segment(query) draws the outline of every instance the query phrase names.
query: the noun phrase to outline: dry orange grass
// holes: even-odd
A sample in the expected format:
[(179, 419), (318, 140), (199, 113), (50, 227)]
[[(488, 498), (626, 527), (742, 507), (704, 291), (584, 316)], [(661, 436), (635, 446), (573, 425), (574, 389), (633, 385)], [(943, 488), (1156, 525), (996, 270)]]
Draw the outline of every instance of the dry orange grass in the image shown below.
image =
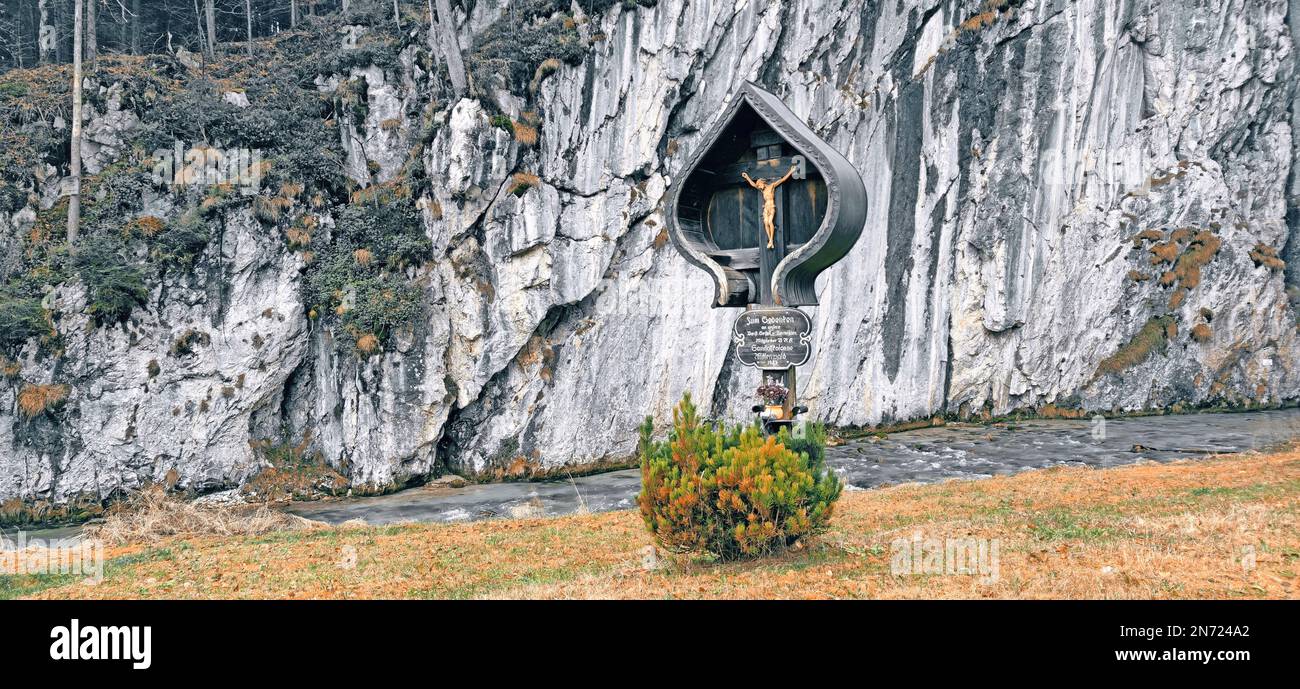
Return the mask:
[(18, 395), (18, 405), (24, 416), (31, 418), (54, 408), (65, 400), (69, 391), (68, 386), (60, 384), (40, 385), (29, 385), (23, 386)]
[(381, 346), (377, 337), (372, 334), (365, 334), (356, 339), (356, 347), (358, 351), (364, 354), (372, 354), (380, 350)]
[[(1168, 464), (1148, 463), (1106, 470), (1059, 468), (979, 481), (907, 486), (845, 493), (829, 533), (819, 541), (772, 558), (720, 565), (698, 558), (668, 559), (660, 570), (644, 571), (641, 552), (651, 542), (637, 513), (629, 511), (544, 519), (503, 520), (468, 524), (338, 528), (272, 533), (257, 537), (176, 536), (114, 568), (100, 586), (74, 584), (39, 592), (45, 598), (256, 598), (263, 597), (332, 598), (463, 597), (518, 598), (1294, 598), (1300, 595), (1300, 449), (1268, 455), (1242, 455)], [(963, 575), (894, 575), (890, 568), (890, 544), (919, 532), (926, 538), (969, 537), (999, 540), (997, 579)]]
[(538, 130), (534, 127), (519, 121), (513, 122), (514, 139), (525, 147), (532, 147), (536, 145), (538, 140)]
[(160, 233), (165, 227), (164, 221), (156, 216), (146, 215), (131, 221), (127, 226), (128, 235), (131, 232), (136, 232), (145, 237), (153, 237)]
[(288, 244), (291, 248), (299, 248), (309, 246), (312, 238), (309, 232), (295, 227), (290, 227), (285, 232), (286, 239)]
[(1279, 258), (1277, 250), (1273, 247), (1258, 242), (1255, 247), (1249, 252), (1249, 256), (1256, 266), (1264, 265), (1273, 270), (1281, 270), (1285, 268), (1285, 261)]

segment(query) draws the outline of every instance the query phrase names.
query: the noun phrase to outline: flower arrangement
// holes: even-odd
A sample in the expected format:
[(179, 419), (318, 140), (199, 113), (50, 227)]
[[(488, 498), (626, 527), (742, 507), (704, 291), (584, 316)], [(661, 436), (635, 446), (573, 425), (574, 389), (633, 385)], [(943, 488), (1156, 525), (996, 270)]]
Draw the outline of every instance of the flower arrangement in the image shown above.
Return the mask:
[(788, 391), (784, 386), (777, 384), (766, 384), (758, 387), (757, 392), (758, 396), (762, 399), (769, 405), (779, 405), (783, 403), (788, 395)]

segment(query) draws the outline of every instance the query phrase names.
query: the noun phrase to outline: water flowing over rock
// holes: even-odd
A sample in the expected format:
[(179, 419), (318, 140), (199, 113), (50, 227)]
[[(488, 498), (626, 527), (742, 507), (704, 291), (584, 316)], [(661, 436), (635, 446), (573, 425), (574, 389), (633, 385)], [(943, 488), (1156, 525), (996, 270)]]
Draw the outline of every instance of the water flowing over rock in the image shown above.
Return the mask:
[[(64, 348), (56, 367), (24, 348), (20, 380), (70, 386), (62, 410), (28, 419), (18, 408), (16, 383), (0, 390), (0, 498), (61, 500), (138, 486), (176, 472), (180, 486), (206, 491), (239, 484), (259, 468), (258, 441), (306, 442), (361, 489), (383, 490), (448, 471), (481, 477), (552, 474), (624, 460), (635, 451), (634, 425), (651, 413), (663, 424), (685, 390), (718, 417), (746, 418), (757, 376), (729, 353), (732, 310), (709, 309), (710, 280), (674, 253), (661, 217), (665, 188), (745, 78), (776, 93), (860, 170), (871, 200), (866, 230), (851, 254), (820, 278), (812, 360), (799, 371), (800, 393), (816, 418), (839, 427), (1051, 407), (1106, 412), (1188, 405), (1273, 405), (1300, 398), (1300, 173), (1295, 0), (1246, 2), (1083, 0), (660, 2), (615, 3), (588, 17), (574, 4), (587, 55), (538, 72), (527, 96), (497, 87), (429, 106), (421, 94), (441, 78), (406, 49), (396, 66), (355, 68), (317, 80), (322, 93), (349, 79), (365, 81), (365, 119), (340, 125), (348, 174), (359, 182), (396, 178), (414, 145), (431, 182), (418, 199), (434, 258), (409, 272), (421, 289), (421, 316), (382, 354), (365, 358), (335, 346), (336, 333), (307, 319), (299, 290), (301, 257), (242, 210), (229, 216), (193, 271), (157, 286), (126, 327), (94, 327), (77, 282), (53, 289)], [(109, 164), (136, 121), (116, 108), (111, 84), (85, 128), (89, 174)], [(508, 16), (508, 2), (481, 0), (456, 16), (463, 46)], [(0, 216), (5, 246), (34, 222), (25, 209)], [(498, 120), (522, 121), (536, 113), (537, 144), (525, 145)], [(425, 140), (413, 115), (429, 109), (436, 130)], [(175, 354), (173, 343), (192, 330), (195, 344)], [(1287, 265), (1260, 260), (1260, 246), (1275, 252)]]

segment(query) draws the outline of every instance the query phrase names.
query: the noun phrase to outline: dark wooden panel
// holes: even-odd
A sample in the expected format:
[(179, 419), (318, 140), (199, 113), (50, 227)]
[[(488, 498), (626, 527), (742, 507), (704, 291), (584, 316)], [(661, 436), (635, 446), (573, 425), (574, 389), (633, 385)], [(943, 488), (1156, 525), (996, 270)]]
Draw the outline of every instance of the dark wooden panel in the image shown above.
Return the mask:
[[(742, 161), (726, 166), (713, 178), (718, 184), (727, 185), (737, 182), (743, 183), (742, 172), (749, 174), (750, 178), (776, 179), (784, 175), (790, 168), (793, 163), (793, 157), (786, 156), (762, 161)], [(821, 175), (811, 163), (806, 161), (804, 166), (806, 177), (820, 179)]]
[(754, 248), (752, 249), (734, 249), (717, 251), (711, 254), (719, 263), (737, 270), (757, 270), (760, 265), (760, 249)]
[(755, 147), (775, 145), (781, 145), (785, 143), (784, 140), (778, 133), (771, 129), (755, 129), (750, 136), (751, 147)]
[(787, 230), (787, 244), (800, 244), (808, 241), (817, 230), (825, 216), (827, 200), (826, 186), (821, 179), (793, 180), (787, 182), (785, 205), (786, 215), (784, 226)]
[(719, 249), (753, 248), (757, 246), (757, 237), (762, 231), (761, 206), (761, 194), (745, 185), (715, 190), (708, 210), (706, 223), (708, 232)]

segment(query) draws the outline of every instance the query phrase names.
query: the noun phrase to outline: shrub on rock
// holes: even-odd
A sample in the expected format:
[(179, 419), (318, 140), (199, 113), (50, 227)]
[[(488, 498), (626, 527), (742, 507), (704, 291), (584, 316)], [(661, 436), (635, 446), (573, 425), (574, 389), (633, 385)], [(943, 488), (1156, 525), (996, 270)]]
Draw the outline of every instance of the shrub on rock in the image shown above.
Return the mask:
[(843, 485), (824, 465), (824, 431), (817, 426), (805, 438), (793, 438), (783, 431), (779, 436), (764, 437), (756, 426), (725, 428), (701, 420), (688, 394), (675, 409), (673, 429), (666, 442), (652, 439), (653, 423), (650, 417), (641, 425), (639, 450), (643, 485), (637, 501), (645, 524), (661, 547), (676, 552), (709, 552), (724, 560), (760, 556), (826, 530)]

